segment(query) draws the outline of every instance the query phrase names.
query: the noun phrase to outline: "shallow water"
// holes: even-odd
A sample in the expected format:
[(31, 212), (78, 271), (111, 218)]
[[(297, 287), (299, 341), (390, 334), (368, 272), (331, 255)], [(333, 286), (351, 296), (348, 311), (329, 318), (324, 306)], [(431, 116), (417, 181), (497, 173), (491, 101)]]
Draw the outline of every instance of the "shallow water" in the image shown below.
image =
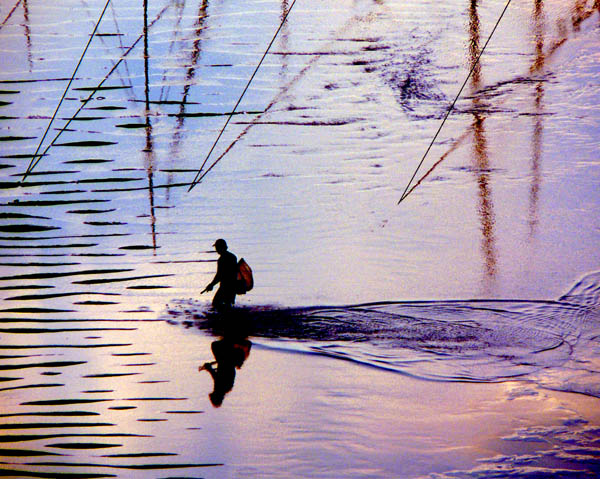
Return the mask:
[(537, 382), (544, 387), (600, 397), (598, 378), (600, 364), (597, 360), (600, 319), (599, 312), (600, 272), (585, 277), (557, 301), (517, 301), (503, 300), (404, 302), (391, 302), (329, 307), (321, 306), (285, 309), (269, 308), (242, 308), (224, 316), (212, 314), (200, 305), (184, 301), (174, 304), (168, 311), (169, 322), (198, 328), (216, 335), (239, 335), (270, 339), (265, 344), (277, 349), (310, 353), (354, 362), (400, 373), (424, 380), (472, 382), (499, 382), (515, 379)]
[[(3, 426), (0, 475), (16, 468), (22, 477), (108, 477), (299, 477), (415, 477), (437, 472), (451, 477), (532, 476), (580, 477), (597, 471), (598, 300), (599, 247), (599, 12), (597, 2), (559, 0), (512, 3), (404, 200), (398, 200), (502, 10), (504, 2), (298, 1), (204, 169), (208, 174), (189, 194), (187, 190), (291, 2), (111, 1), (75, 75), (74, 71), (106, 2), (71, 0), (55, 5), (29, 0), (0, 1), (0, 366)], [(216, 257), (209, 246), (220, 236), (255, 269), (256, 288), (237, 302), (254, 346), (221, 408), (214, 410), (207, 397), (213, 386), (208, 372), (197, 372), (224, 326), (206, 314), (208, 299), (198, 294), (214, 273)], [(490, 423), (486, 446), (470, 432), (478, 428), (476, 417)], [(416, 416), (432, 423), (422, 430), (410, 421)], [(477, 406), (459, 398), (471, 394), (481, 400)]]

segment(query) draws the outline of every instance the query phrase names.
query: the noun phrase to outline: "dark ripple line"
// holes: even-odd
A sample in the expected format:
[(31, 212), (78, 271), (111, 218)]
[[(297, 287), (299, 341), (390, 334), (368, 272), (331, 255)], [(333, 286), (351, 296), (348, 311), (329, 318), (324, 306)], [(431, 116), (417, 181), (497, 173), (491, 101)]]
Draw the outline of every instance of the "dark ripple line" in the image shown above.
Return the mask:
[(83, 422), (81, 423), (26, 423), (4, 424), (0, 424), (0, 430), (7, 430), (14, 429), (18, 430), (23, 429), (32, 429), (55, 428), (69, 428), (92, 427), (100, 427), (115, 426), (115, 424), (98, 422), (99, 423), (87, 423)]
[(4, 469), (0, 468), (0, 476), (9, 477), (35, 478), (44, 479), (96, 479), (114, 477), (118, 477), (113, 474), (83, 473), (84, 474), (76, 473), (75, 474), (69, 473), (57, 473), (59, 472), (47, 473), (30, 471), (11, 469)]
[(132, 346), (134, 343), (111, 343), (107, 344), (90, 344), (86, 345), (72, 344), (56, 344), (52, 345), (48, 344), (32, 345), (0, 345), (0, 350), (35, 349), (48, 349), (53, 350), (67, 348), (79, 349), (96, 348), (119, 347), (125, 347)]
[(177, 456), (177, 453), (125, 453), (121, 454), (115, 454), (103, 455), (99, 457), (112, 458), (131, 458), (152, 457), (173, 456)]
[(126, 465), (104, 464), (82, 463), (56, 462), (39, 462), (35, 463), (27, 463), (23, 465), (32, 466), (52, 466), (75, 467), (106, 468), (126, 469), (135, 470), (146, 470), (169, 469), (192, 468), (198, 468), (222, 466), (225, 464), (219, 463), (189, 464), (132, 464)]
[(145, 356), (150, 355), (153, 353), (143, 352), (138, 352), (134, 353), (114, 353), (110, 354), (113, 356), (122, 357), (141, 356)]
[(94, 284), (100, 284), (116, 282), (121, 282), (138, 280), (143, 279), (165, 277), (174, 276), (174, 274), (159, 274), (155, 275), (151, 275), (130, 277), (124, 278), (102, 279), (89, 280), (75, 281), (71, 284), (85, 284), (89, 285)]
[(112, 209), (108, 209), (102, 210), (98, 209), (76, 210), (71, 210), (66, 212), (66, 213), (73, 214), (81, 214), (85, 215), (98, 214), (108, 213), (116, 211), (116, 210), (117, 209), (113, 208)]
[(88, 449), (102, 449), (107, 448), (122, 447), (122, 444), (93, 443), (63, 443), (49, 444), (45, 446), (48, 447), (63, 449), (81, 450)]
[(60, 147), (71, 147), (82, 148), (80, 147), (87, 148), (96, 147), (117, 145), (117, 142), (100, 140), (89, 140), (85, 141), (79, 141), (60, 143), (55, 143), (51, 146)]
[[(150, 189), (149, 185), (142, 187), (121, 188), (101, 189), (96, 189), (90, 191), (96, 193), (105, 193), (128, 192), (145, 191)], [(170, 189), (182, 187), (189, 187), (190, 183), (186, 182), (184, 183), (177, 183), (153, 185), (152, 188), (153, 190), (162, 189)]]
[(32, 313), (36, 314), (55, 313), (68, 313), (77, 312), (74, 310), (61, 309), (51, 308), (40, 308), (32, 307), (28, 308), (25, 307), (21, 308), (13, 308), (1, 309), (0, 312), (23, 313)]
[(126, 182), (141, 181), (146, 179), (141, 177), (139, 178), (129, 178), (113, 177), (108, 178), (97, 178), (85, 179), (73, 181), (74, 184), (81, 184), (104, 183), (121, 183)]
[(48, 249), (67, 248), (71, 249), (76, 248), (85, 248), (98, 246), (98, 243), (76, 243), (74, 244), (66, 244), (44, 245), (4, 245), (0, 244), (0, 249), (19, 249), (19, 250), (27, 248), (28, 249)]
[(131, 236), (131, 233), (103, 233), (101, 234), (73, 235), (67, 236), (42, 236), (20, 237), (0, 237), (0, 240), (5, 241), (23, 241), (44, 240), (67, 239), (94, 238), (118, 237)]
[[(40, 384), (34, 384), (18, 386), (4, 388), (0, 388), (0, 392), (5, 391), (7, 391), (25, 389), (43, 388), (60, 387), (65, 386), (65, 384), (55, 383), (44, 383)], [(1, 415), (0, 415), (0, 417), (6, 417)], [(2, 425), (0, 425), (0, 430), (2, 427)]]
[(112, 274), (135, 271), (134, 269), (128, 268), (122, 268), (120, 269), (95, 269), (78, 271), (57, 273), (37, 273), (9, 276), (0, 277), (0, 281), (35, 279), (42, 279), (66, 277), (70, 276), (85, 275)]
[(36, 317), (32, 318), (4, 318), (0, 317), (0, 323), (72, 323), (93, 323), (97, 322), (120, 323), (154, 322), (163, 322), (159, 319), (141, 319), (143, 318), (136, 319), (60, 319), (40, 318)]
[[(57, 333), (70, 332), (81, 332), (104, 331), (134, 331), (138, 328), (57, 328), (59, 329), (47, 328), (0, 328), (0, 333), (23, 334)], [(3, 368), (0, 366), (0, 370)]]
[(25, 369), (32, 368), (40, 368), (61, 367), (65, 367), (79, 365), (88, 363), (85, 361), (56, 361), (54, 362), (48, 362), (34, 363), (22, 364), (4, 365), (0, 365), (0, 370), (4, 371), (13, 370)]
[(101, 414), (96, 412), (82, 411), (64, 411), (60, 412), (36, 412), (18, 413), (0, 414), (0, 418), (13, 417), (43, 416), (54, 417), (60, 416), (61, 417), (79, 417), (94, 416), (98, 416)]
[(138, 438), (143, 437), (150, 438), (155, 436), (129, 433), (71, 433), (66, 433), (64, 434), (51, 434), (29, 435), (0, 435), (0, 443), (21, 442), (48, 439), (78, 437), (136, 437)]
[(22, 201), (17, 199), (12, 202), (0, 205), (1, 208), (8, 207), (26, 207), (49, 206), (56, 206), (76, 204), (97, 203), (106, 203), (111, 201), (109, 200), (96, 199), (78, 200), (56, 200), (52, 201), (48, 200), (38, 200)]
[(62, 456), (62, 454), (50, 452), (29, 450), (17, 449), (0, 449), (0, 457), (22, 457), (45, 456)]
[[(65, 180), (56, 180), (54, 181), (42, 181), (28, 182), (21, 184), (20, 182), (14, 181), (0, 182), (0, 189), (17, 189), (22, 187), (25, 188), (32, 188), (42, 186), (52, 186), (68, 184), (73, 183)], [(71, 173), (76, 173), (75, 171)], [(61, 173), (64, 174), (65, 172)]]
[(112, 399), (58, 399), (54, 400), (43, 400), (24, 402), (19, 405), (47, 406), (58, 406), (78, 404), (89, 404), (103, 402), (109, 402), (114, 400)]
[(188, 398), (165, 397), (164, 398), (160, 397), (159, 397), (141, 397), (137, 398), (126, 398), (122, 400), (127, 401), (179, 401), (188, 400)]
[(41, 300), (73, 296), (89, 295), (112, 296), (120, 296), (120, 293), (110, 293), (88, 292), (71, 292), (69, 293), (38, 294), (22, 295), (11, 297), (5, 298), (5, 301), (10, 301)]
[(13, 219), (17, 218), (24, 219), (22, 218), (43, 219), (49, 220), (53, 219), (49, 217), (32, 215), (20, 213), (2, 212), (0, 214), (0, 219)]
[(6, 291), (11, 290), (18, 290), (37, 289), (48, 289), (55, 288), (55, 286), (45, 285), (17, 285), (15, 286), (2, 286), (1, 285), (0, 290)]
[(43, 232), (61, 229), (60, 227), (54, 226), (47, 226), (27, 224), (10, 224), (8, 225), (0, 225), (0, 232), (7, 233), (26, 233)]

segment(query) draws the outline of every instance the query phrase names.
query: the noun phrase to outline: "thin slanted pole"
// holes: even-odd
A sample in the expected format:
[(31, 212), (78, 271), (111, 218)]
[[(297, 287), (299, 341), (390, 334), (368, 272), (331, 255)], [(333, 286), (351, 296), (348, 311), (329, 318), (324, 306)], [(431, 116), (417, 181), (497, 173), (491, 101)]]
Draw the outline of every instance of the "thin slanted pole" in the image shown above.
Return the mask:
[[(79, 108), (60, 129), (53, 139), (44, 150), (41, 154), (37, 155), (38, 159), (28, 171), (28, 173), (35, 167), (42, 157), (46, 155), (46, 154), (54, 144), (54, 143), (68, 128), (72, 121), (76, 119), (79, 114), (92, 99), (97, 92), (104, 84), (124, 60), (144, 37), (143, 32), (127, 49), (115, 63), (98, 85), (93, 89), (86, 99), (82, 100)], [(159, 20), (166, 11), (170, 8), (171, 4), (167, 4), (158, 14), (156, 17), (147, 27), (150, 28)]]
[(2, 28), (8, 21), (14, 13), (20, 4), (21, 4), (22, 0), (18, 0), (17, 2), (8, 14), (6, 18), (0, 23), (0, 28)]
[(422, 158), (405, 188), (397, 204), (400, 204), (414, 188), (409, 190), (410, 187), (423, 163), (436, 140), (445, 123), (453, 109), (468, 81), (479, 63), (480, 59), (510, 4), (512, 0), (508, 0), (504, 8), (483, 47), (479, 53), (469, 72), (457, 94), (447, 111), (438, 129), (432, 139)]
[(21, 181), (24, 181), (39, 162), (45, 153), (41, 155), (38, 154), (54, 120), (67, 93), (83, 60), (88, 49), (111, 0), (107, 0), (105, 5), (96, 23), (88, 41), (83, 51), (59, 102), (43, 135), (27, 169), (23, 176)]
[(188, 190), (188, 192), (192, 190), (196, 184), (200, 181), (201, 177), (200, 176), (204, 168), (223, 133), (237, 109), (249, 87), (279, 33), (287, 19), (297, 0), (294, 0), (282, 19), (279, 26), (251, 76), (236, 103), (234, 107), (228, 115), (227, 119), (199, 169)]

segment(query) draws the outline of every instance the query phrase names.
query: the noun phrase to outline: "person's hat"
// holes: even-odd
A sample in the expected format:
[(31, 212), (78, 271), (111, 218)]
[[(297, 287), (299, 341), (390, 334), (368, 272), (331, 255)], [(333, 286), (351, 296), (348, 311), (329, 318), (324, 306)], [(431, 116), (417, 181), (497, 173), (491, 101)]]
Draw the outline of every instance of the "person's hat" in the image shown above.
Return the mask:
[(221, 239), (217, 239), (213, 245), (213, 246), (218, 247), (225, 247), (223, 248), (227, 249), (227, 244), (225, 240), (220, 238)]

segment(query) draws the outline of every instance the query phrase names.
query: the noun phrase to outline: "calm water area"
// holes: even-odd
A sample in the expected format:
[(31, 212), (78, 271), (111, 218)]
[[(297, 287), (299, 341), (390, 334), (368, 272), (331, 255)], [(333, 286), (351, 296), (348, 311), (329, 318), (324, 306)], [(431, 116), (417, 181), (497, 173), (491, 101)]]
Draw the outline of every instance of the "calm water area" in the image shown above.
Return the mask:
[[(379, 478), (596, 477), (600, 470), (600, 3), (596, 0), (511, 0), (489, 0), (408, 1), (396, 0), (62, 0), (0, 0), (0, 476), (68, 478)], [(238, 299), (235, 312), (224, 317), (210, 312), (211, 294), (199, 294), (214, 275), (217, 257), (211, 245), (220, 237), (254, 269), (255, 289)], [(464, 89), (421, 166), (421, 160), (464, 81)], [(280, 30), (237, 108), (237, 102), (280, 25)]]

